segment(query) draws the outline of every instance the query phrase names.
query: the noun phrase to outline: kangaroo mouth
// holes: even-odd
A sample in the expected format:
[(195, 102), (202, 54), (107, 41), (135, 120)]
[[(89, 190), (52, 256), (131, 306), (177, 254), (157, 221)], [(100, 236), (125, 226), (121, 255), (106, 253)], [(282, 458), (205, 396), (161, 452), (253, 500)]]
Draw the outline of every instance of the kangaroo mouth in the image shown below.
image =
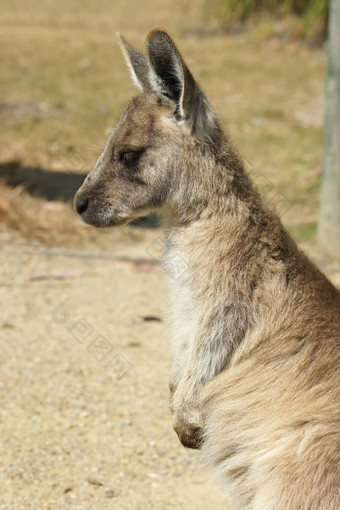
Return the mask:
[(86, 211), (80, 215), (83, 222), (96, 228), (99, 229), (111, 228), (112, 227), (121, 226), (128, 223), (132, 218), (125, 218), (110, 216), (102, 216), (99, 214), (94, 214), (90, 211)]
[(78, 191), (74, 200), (74, 208), (80, 216), (84, 223), (100, 229), (122, 225), (129, 222), (132, 218), (128, 215), (124, 215), (114, 210), (112, 206), (105, 207), (100, 202), (97, 197), (93, 197), (86, 192)]

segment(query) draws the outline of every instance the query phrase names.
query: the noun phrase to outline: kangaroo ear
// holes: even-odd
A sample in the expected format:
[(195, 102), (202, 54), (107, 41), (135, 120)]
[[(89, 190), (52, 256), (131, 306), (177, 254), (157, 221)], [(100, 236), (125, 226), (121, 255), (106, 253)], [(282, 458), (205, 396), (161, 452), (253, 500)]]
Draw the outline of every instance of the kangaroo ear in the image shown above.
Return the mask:
[(130, 74), (135, 85), (143, 92), (147, 92), (152, 90), (149, 77), (150, 73), (150, 66), (147, 59), (145, 55), (132, 47), (118, 32), (117, 35), (118, 41), (124, 57), (130, 72)]
[(169, 98), (175, 105), (175, 109), (174, 114), (176, 119), (186, 124), (191, 130), (195, 134), (203, 141), (215, 142), (219, 138), (221, 133), (215, 116), (203, 92), (193, 77), (171, 37), (165, 32), (161, 30), (154, 30), (149, 35), (147, 39), (148, 54), (151, 66), (150, 81), (152, 89), (165, 101), (169, 102)]
[(196, 99), (197, 91), (195, 80), (187, 67), (174, 43), (168, 34), (161, 30), (154, 30), (148, 35), (147, 43), (149, 58), (155, 76), (151, 76), (153, 88), (159, 95), (169, 98), (175, 103), (176, 107), (175, 115), (178, 120), (184, 120), (190, 115), (190, 111)]

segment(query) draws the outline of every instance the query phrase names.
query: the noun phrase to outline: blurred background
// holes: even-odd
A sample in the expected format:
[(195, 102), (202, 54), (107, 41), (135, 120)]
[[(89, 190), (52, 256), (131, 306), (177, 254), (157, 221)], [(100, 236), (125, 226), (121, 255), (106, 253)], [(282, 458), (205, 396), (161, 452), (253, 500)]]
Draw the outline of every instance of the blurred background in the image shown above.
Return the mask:
[[(281, 1), (185, 0), (145, 1), (142, 6), (121, 0), (79, 1), (30, 0), (3, 2), (1, 10), (1, 58), (0, 97), (1, 170), (5, 183), (27, 180), (33, 189), (37, 179), (49, 199), (70, 197), (80, 181), (70, 180), (56, 182), (50, 174), (36, 176), (35, 167), (47, 171), (85, 174), (91, 169), (102, 149), (108, 132), (118, 118), (123, 107), (135, 92), (115, 38), (115, 31), (121, 31), (133, 44), (143, 49), (148, 31), (155, 27), (166, 27), (176, 39), (189, 64), (248, 163), (261, 180), (261, 185), (270, 187), (270, 193), (282, 193), (291, 206), (284, 218), (288, 227), (299, 242), (314, 241), (317, 228), (318, 200), (322, 154), (326, 61), (325, 43), (328, 1), (297, 0)], [(35, 241), (50, 245), (63, 244), (72, 246), (75, 240), (84, 247), (93, 242), (106, 243), (101, 235), (82, 225), (67, 205), (45, 203), (25, 193), (24, 186), (15, 190), (2, 187), (0, 209), (2, 228)]]
[[(286, 226), (296, 240), (336, 284), (340, 284), (338, 248), (323, 249), (329, 238), (339, 239), (339, 229), (332, 235), (318, 236), (320, 183), (323, 154), (327, 56), (328, 0), (162, 0), (127, 1), (119, 0), (13, 0), (1, 2), (0, 105), (0, 237), (2, 318), (1, 329), (1, 383), (2, 396), (0, 478), (4, 494), (1, 509), (129, 508), (226, 508), (225, 500), (178, 442), (171, 428), (167, 384), (170, 362), (167, 341), (166, 293), (160, 261), (163, 249), (161, 234), (154, 219), (104, 233), (82, 224), (70, 205), (73, 195), (103, 149), (106, 136), (135, 91), (114, 35), (118, 31), (142, 50), (149, 31), (158, 26), (171, 32), (190, 67), (246, 161), (247, 169), (266, 198), (275, 204)], [(330, 177), (330, 191), (324, 192), (323, 201), (327, 203), (338, 182)], [(336, 110), (333, 97), (329, 97), (329, 112)]]

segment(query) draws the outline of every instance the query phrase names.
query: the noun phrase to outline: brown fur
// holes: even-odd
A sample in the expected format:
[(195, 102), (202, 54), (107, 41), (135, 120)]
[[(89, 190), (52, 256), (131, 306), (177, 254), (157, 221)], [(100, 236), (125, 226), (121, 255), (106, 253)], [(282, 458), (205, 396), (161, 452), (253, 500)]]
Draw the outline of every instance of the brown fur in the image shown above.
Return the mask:
[(85, 221), (99, 227), (119, 225), (146, 211), (156, 210), (163, 216), (166, 235), (167, 251), (164, 262), (169, 276), (174, 363), (170, 384), (175, 429), (183, 445), (201, 449), (202, 460), (212, 466), (239, 508), (251, 510), (334, 510), (339, 507), (339, 377), (340, 293), (297, 247), (283, 227), (278, 217), (257, 193), (244, 170), (242, 162), (221, 129), (214, 113), (171, 39), (164, 31), (153, 31), (148, 38), (148, 59), (120, 37), (120, 42), (133, 78), (142, 93), (133, 99), (109, 137), (104, 151), (76, 197), (76, 208)]

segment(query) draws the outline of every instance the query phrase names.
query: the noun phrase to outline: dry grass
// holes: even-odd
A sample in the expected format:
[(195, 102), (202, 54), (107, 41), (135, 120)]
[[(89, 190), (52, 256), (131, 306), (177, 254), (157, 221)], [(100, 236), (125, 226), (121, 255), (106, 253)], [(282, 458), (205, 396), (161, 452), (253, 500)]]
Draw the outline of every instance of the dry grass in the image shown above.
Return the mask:
[[(229, 130), (249, 164), (250, 171), (258, 179), (265, 179), (271, 193), (288, 201), (290, 206), (285, 209), (284, 220), (299, 238), (299, 225), (315, 224), (317, 217), (319, 171), (321, 164), (325, 54), (295, 45), (282, 45), (276, 40), (268, 40), (265, 27), (242, 36), (230, 37), (208, 28), (202, 17), (201, 4), (193, 1), (165, 0), (161, 3), (150, 0), (143, 1), (143, 10), (135, 0), (126, 3), (107, 0), (46, 1), (42, 10), (39, 0), (27, 0), (24, 10), (19, 0), (2, 5), (0, 23), (1, 63), (0, 88), (0, 111), (1, 161), (19, 161), (24, 165), (36, 165), (47, 169), (83, 172), (90, 170), (103, 145), (107, 132), (117, 119), (122, 108), (135, 91), (130, 81), (113, 34), (118, 30), (142, 48), (148, 31), (156, 26), (166, 27), (174, 35), (191, 68), (202, 84), (224, 124)], [(69, 207), (60, 204), (55, 210), (41, 201), (1, 187), (1, 199), (11, 203), (10, 211), (2, 215), (13, 229), (19, 229), (20, 233), (48, 244), (101, 243), (97, 234), (83, 234)], [(308, 229), (307, 238), (313, 238), (315, 229)]]
[(123, 247), (128, 248), (150, 245), (158, 235), (157, 231), (148, 230), (126, 226), (119, 229), (108, 229), (98, 230), (81, 222), (80, 218), (73, 212), (71, 204), (58, 201), (46, 201), (28, 194), (22, 187), (10, 188), (0, 183), (0, 241), (20, 242), (24, 239), (29, 240), (30, 244), (39, 244), (50, 247), (63, 247), (77, 249), (91, 248), (97, 250), (120, 251)]

